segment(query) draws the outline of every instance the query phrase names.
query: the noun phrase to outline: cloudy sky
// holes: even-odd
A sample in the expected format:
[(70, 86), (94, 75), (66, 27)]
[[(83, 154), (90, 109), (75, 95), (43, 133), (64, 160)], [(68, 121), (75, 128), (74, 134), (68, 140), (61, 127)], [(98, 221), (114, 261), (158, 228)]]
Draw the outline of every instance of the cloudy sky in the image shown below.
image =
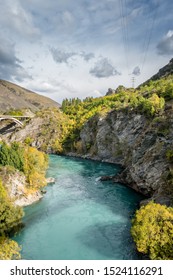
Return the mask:
[(144, 81), (154, 74), (173, 57), (173, 0), (167, 0), (78, 0), (0, 0), (0, 78), (13, 82), (49, 97), (59, 102), (64, 98), (94, 96), (104, 95), (108, 88), (115, 88), (121, 84), (128, 87), (132, 85), (132, 78), (135, 77), (135, 86)]

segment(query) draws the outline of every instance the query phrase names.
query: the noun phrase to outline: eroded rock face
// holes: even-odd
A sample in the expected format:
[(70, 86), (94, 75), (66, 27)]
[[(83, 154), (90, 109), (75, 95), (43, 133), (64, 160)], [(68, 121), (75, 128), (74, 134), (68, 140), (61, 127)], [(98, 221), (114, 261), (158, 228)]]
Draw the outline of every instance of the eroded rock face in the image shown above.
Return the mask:
[(32, 204), (35, 202), (39, 201), (43, 196), (40, 190), (32, 190), (28, 191), (26, 180), (26, 178), (24, 174), (16, 170), (7, 170), (8, 167), (2, 167), (0, 173), (2, 174), (0, 174), (4, 185), (6, 188), (8, 193), (11, 200), (15, 205), (22, 206), (27, 206)]
[[(82, 152), (91, 158), (112, 162), (123, 165), (125, 169), (119, 177), (119, 181), (128, 185), (147, 196), (154, 198), (156, 202), (165, 201), (169, 204), (169, 187), (165, 184), (165, 179), (169, 171), (169, 163), (166, 158), (166, 151), (170, 149), (172, 144), (173, 130), (173, 122), (169, 124), (170, 128), (165, 135), (159, 132), (159, 122), (147, 119), (145, 116), (131, 111), (111, 111), (108, 115), (99, 117), (95, 116), (87, 122), (81, 132), (80, 136), (81, 140)], [(173, 119), (173, 115), (169, 115), (169, 120)], [(171, 110), (168, 114), (172, 114)]]

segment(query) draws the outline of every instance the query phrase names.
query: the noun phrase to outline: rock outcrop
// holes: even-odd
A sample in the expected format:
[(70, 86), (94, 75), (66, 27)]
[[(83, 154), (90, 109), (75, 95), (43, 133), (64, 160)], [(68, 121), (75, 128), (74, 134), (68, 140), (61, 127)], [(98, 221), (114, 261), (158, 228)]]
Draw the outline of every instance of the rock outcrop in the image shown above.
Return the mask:
[(40, 190), (32, 189), (28, 189), (25, 175), (23, 173), (13, 169), (9, 169), (9, 167), (1, 167), (0, 173), (0, 177), (2, 178), (3, 183), (6, 188), (10, 198), (12, 202), (16, 205), (21, 206), (21, 207), (30, 205), (40, 200), (43, 196), (42, 192)]
[(62, 132), (62, 128), (63, 124), (68, 122), (68, 117), (63, 114), (59, 109), (46, 109), (48, 110), (43, 110), (37, 113), (35, 116), (25, 123), (23, 127), (15, 127), (15, 126), (8, 128), (9, 124), (3, 124), (3, 127), (0, 121), (0, 140), (4, 141), (7, 143), (16, 142), (14, 141), (25, 143), (37, 148), (38, 149), (48, 153), (54, 153), (56, 150), (56, 143), (58, 139), (61, 139)]
[[(80, 134), (80, 145), (81, 149), (79, 154), (84, 154), (89, 158), (121, 164), (124, 168), (123, 172), (114, 180), (128, 185), (137, 191), (153, 199), (158, 202), (170, 205), (171, 202), (170, 189), (166, 182), (166, 178), (169, 173), (170, 165), (166, 157), (166, 152), (172, 148), (173, 128), (173, 110), (169, 109), (163, 116), (159, 116), (151, 120), (144, 115), (129, 110), (123, 111), (112, 111), (104, 116), (95, 116), (86, 122)], [(167, 127), (169, 122), (169, 129), (165, 131), (164, 126)]]

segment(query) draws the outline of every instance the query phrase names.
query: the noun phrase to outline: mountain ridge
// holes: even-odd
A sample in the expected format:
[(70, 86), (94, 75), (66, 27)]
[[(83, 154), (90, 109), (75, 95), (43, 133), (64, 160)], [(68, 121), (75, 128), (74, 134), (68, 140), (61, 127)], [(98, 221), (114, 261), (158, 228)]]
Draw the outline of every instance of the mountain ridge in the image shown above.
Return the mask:
[(159, 71), (146, 81), (137, 87), (140, 88), (142, 86), (146, 85), (151, 81), (156, 81), (162, 78), (165, 78), (170, 75), (173, 75), (173, 57), (169, 62), (169, 63), (164, 66), (163, 67), (159, 69)]
[(25, 109), (29, 109), (34, 112), (44, 108), (53, 108), (60, 107), (60, 104), (53, 100), (48, 97), (43, 96), (39, 94), (24, 88), (16, 84), (0, 79), (0, 112), (2, 112), (3, 113), (13, 109), (18, 110)]

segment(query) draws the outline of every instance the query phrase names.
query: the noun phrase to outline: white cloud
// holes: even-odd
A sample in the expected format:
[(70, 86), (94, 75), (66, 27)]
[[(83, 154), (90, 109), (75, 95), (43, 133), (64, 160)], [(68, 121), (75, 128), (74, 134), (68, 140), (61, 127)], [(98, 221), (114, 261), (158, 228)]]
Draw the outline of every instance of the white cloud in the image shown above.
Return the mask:
[(136, 76), (139, 76), (141, 73), (139, 66), (136, 66), (133, 70), (132, 74)]
[(94, 67), (90, 69), (90, 73), (91, 75), (96, 77), (99, 78), (106, 78), (117, 75), (121, 75), (120, 74), (111, 63), (108, 59), (109, 58), (102, 58), (100, 59), (96, 62)]
[(66, 25), (70, 25), (74, 23), (75, 20), (72, 14), (73, 13), (71, 13), (68, 11), (64, 11), (62, 15), (62, 19), (64, 24)]
[(31, 14), (25, 10), (23, 8), (18, 0), (8, 0), (4, 2), (3, 6), (1, 3), (0, 15), (1, 19), (1, 26), (3, 25), (4, 28), (9, 32), (9, 31), (16, 34), (25, 37), (25, 38), (34, 39), (38, 38), (40, 35), (40, 30), (36, 27), (34, 25)]
[(89, 61), (95, 57), (95, 54), (93, 53), (87, 53), (83, 51), (83, 52), (80, 53), (80, 55), (84, 60), (88, 62)]
[[(168, 63), (168, 59), (156, 52), (156, 43), (162, 36), (163, 32), (170, 30), (158, 44), (158, 50), (160, 54), (167, 54), (172, 55), (172, 32), (172, 17), (173, 1), (169, 0), (165, 1), (157, 0), (146, 1), (142, 0), (136, 1), (129, 0), (123, 1), (126, 15), (127, 32), (129, 53), (125, 54), (122, 37), (122, 19), (120, 15), (120, 1), (112, 0), (76, 0), (75, 2), (70, 0), (59, 1), (55, 0), (48, 1), (38, 0), (0, 0), (1, 4), (0, 15), (0, 23), (1, 27), (0, 34), (1, 41), (0, 50), (0, 75), (5, 79), (15, 79), (21, 85), (30, 89), (35, 90), (56, 100), (59, 101), (66, 97), (72, 97), (99, 96), (99, 93), (105, 94), (108, 88), (115, 88), (120, 84), (127, 86), (131, 86), (131, 78), (126, 66), (126, 55), (128, 56), (129, 68), (133, 70), (136, 75), (136, 83), (140, 83), (154, 74), (163, 66)], [(157, 17), (146, 59), (144, 67), (140, 63), (143, 47), (147, 32), (151, 28), (152, 18), (157, 3), (158, 7)], [(147, 71), (141, 70), (141, 76), (135, 65), (138, 65)], [(35, 78), (32, 80), (28, 73)], [(123, 74), (119, 75), (120, 69)]]
[(0, 50), (0, 76), (2, 79), (6, 79), (11, 80), (15, 79), (20, 82), (26, 79), (32, 79), (32, 78), (22, 66), (22, 62), (16, 55), (15, 49), (15, 45), (11, 42), (8, 40), (1, 39)]
[(159, 42), (157, 46), (158, 52), (161, 55), (173, 55), (173, 30), (169, 30), (166, 35), (167, 36), (164, 36), (160, 42)]
[(50, 50), (50, 52), (53, 58), (56, 63), (64, 63), (68, 64), (71, 58), (76, 56), (77, 57), (82, 57), (84, 61), (88, 62), (89, 61), (95, 57), (95, 54), (91, 52), (90, 53), (84, 52), (86, 51), (77, 52), (73, 51), (69, 51), (61, 50), (57, 48), (51, 47)]
[(69, 61), (69, 59), (77, 55), (76, 54), (75, 52), (70, 52), (62, 51), (62, 50), (51, 47), (50, 50), (51, 53), (53, 58), (56, 63), (66, 63), (66, 65)]

